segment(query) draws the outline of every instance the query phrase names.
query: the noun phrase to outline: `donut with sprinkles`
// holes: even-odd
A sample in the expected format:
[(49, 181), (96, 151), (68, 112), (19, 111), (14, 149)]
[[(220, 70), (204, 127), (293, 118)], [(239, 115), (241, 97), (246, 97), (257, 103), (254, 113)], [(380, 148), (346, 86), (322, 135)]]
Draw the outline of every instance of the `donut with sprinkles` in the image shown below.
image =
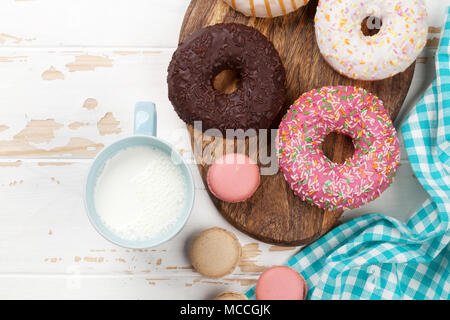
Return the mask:
[(307, 4), (310, 0), (223, 0), (228, 4), (234, 9), (242, 13), (247, 16), (257, 17), (270, 18), (276, 17), (288, 14), (294, 11)]
[[(324, 58), (336, 71), (349, 78), (363, 80), (380, 80), (391, 77), (407, 69), (416, 59), (426, 44), (428, 31), (426, 19), (427, 13), (424, 0), (320, 0), (315, 17), (315, 30), (318, 46)], [(379, 29), (378, 33), (371, 36), (363, 33), (363, 22), (369, 30), (375, 31)]]
[[(382, 101), (364, 89), (353, 87), (338, 86), (315, 89), (304, 94), (294, 103), (283, 118), (278, 130), (277, 144), (279, 164), (285, 179), (296, 195), (300, 196), (302, 200), (326, 210), (343, 210), (357, 208), (379, 197), (392, 183), (399, 164), (400, 156), (400, 149), (396, 131), (389, 116), (384, 109)], [(322, 145), (327, 135), (332, 132), (348, 135), (352, 138), (355, 151), (352, 158), (348, 158), (343, 164), (334, 163), (325, 156), (322, 150)]]

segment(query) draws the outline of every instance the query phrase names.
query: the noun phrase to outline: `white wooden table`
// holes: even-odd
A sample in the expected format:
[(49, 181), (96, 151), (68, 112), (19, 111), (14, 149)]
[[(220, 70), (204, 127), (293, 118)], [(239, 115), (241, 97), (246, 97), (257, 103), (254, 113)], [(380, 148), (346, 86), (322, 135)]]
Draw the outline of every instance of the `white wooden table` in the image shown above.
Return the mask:
[[(133, 108), (136, 101), (151, 100), (158, 105), (158, 135), (171, 142), (187, 156), (191, 150), (183, 122), (176, 116), (167, 97), (166, 70), (177, 43), (178, 34), (189, 0), (1, 0), (0, 7), (0, 299), (29, 298), (51, 298), (200, 299), (211, 298), (225, 290), (244, 291), (255, 282), (260, 272), (270, 265), (282, 264), (299, 249), (271, 246), (252, 239), (233, 228), (222, 218), (213, 205), (195, 167), (196, 197), (193, 213), (185, 228), (175, 239), (154, 249), (144, 250), (127, 250), (109, 243), (94, 231), (85, 214), (83, 200), (84, 177), (93, 158), (103, 146), (132, 133)], [(233, 274), (221, 280), (204, 279), (193, 271), (186, 254), (186, 243), (196, 233), (213, 225), (233, 230), (239, 237), (244, 248), (244, 258)], [(343, 220), (372, 212), (380, 212), (405, 221), (426, 196), (413, 174), (404, 152), (395, 184), (380, 199), (364, 207), (346, 214)], [(426, 49), (418, 61), (414, 81), (400, 118), (404, 116), (431, 81), (434, 74), (434, 53), (437, 45), (445, 7), (450, 0), (427, 0), (429, 10), (430, 36)]]

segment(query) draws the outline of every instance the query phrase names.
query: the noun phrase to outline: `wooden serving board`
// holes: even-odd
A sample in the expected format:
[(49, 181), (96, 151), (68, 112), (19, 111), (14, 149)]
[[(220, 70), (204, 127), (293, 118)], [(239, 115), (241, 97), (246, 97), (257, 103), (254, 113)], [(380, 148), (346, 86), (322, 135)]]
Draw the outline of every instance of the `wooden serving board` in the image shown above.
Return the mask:
[[(180, 43), (193, 32), (207, 26), (224, 22), (239, 23), (254, 27), (259, 30), (271, 40), (278, 51), (284, 64), (287, 75), (287, 96), (284, 110), (281, 110), (278, 119), (273, 123), (273, 128), (277, 128), (280, 120), (290, 106), (302, 93), (328, 85), (348, 85), (361, 87), (376, 95), (384, 101), (385, 107), (392, 119), (396, 118), (406, 96), (414, 73), (414, 64), (403, 73), (387, 80), (366, 82), (351, 80), (340, 75), (329, 66), (322, 57), (316, 44), (314, 28), (314, 18), (318, 0), (313, 0), (306, 6), (286, 16), (272, 19), (249, 18), (235, 11), (221, 0), (192, 0), (185, 16), (180, 35)], [(328, 211), (308, 205), (295, 195), (286, 182), (280, 170), (274, 175), (261, 177), (261, 185), (254, 195), (245, 202), (235, 204), (223, 202), (210, 194), (212, 200), (219, 211), (231, 224), (248, 235), (264, 242), (280, 245), (293, 246), (308, 244), (324, 234), (335, 226), (343, 211)], [(342, 163), (354, 150), (350, 140), (340, 135), (334, 135), (326, 139), (323, 149), (325, 153), (331, 160)], [(208, 137), (188, 126), (194, 150), (203, 150), (213, 143), (234, 147), (235, 142)], [(214, 152), (210, 153), (194, 152), (205, 186), (208, 167), (206, 157), (214, 158)]]

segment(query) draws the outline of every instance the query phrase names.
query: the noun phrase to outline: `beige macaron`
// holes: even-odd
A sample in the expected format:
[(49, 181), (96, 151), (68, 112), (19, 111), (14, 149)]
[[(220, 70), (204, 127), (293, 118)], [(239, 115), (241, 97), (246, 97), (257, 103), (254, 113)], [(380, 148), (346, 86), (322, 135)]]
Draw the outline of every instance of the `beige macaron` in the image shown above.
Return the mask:
[(196, 271), (206, 277), (213, 278), (220, 278), (233, 272), (240, 260), (242, 250), (239, 241), (235, 235), (231, 232), (221, 228), (214, 227), (203, 231), (195, 237), (190, 246), (189, 255), (192, 264)]
[(214, 300), (248, 300), (247, 296), (243, 294), (232, 292), (224, 292), (216, 297)]

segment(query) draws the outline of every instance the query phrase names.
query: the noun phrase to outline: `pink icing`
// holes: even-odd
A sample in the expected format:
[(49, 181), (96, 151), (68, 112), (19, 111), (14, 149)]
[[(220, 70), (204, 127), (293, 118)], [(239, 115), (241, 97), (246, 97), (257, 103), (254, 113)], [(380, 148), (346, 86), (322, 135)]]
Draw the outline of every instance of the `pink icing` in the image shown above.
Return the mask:
[(276, 266), (278, 267), (273, 267), (263, 272), (258, 280), (255, 291), (257, 300), (304, 300), (307, 291), (305, 282), (302, 276), (297, 271), (290, 267), (286, 266)]
[[(279, 126), (278, 135), (278, 154), (280, 167), (288, 183), (296, 195), (309, 203), (328, 210), (351, 209), (359, 207), (379, 197), (383, 191), (389, 187), (394, 178), (400, 158), (399, 143), (395, 129), (380, 100), (365, 90), (360, 88), (339, 86), (315, 89), (304, 94), (293, 104)], [(321, 150), (324, 139), (332, 131), (352, 137), (355, 150), (354, 156), (343, 164), (338, 164), (330, 161)]]
[(239, 202), (244, 201), (251, 197), (258, 187), (260, 182), (260, 175), (258, 166), (253, 160), (242, 154), (229, 154), (217, 159), (209, 169), (207, 175), (207, 181), (210, 191), (218, 198), (224, 201), (231, 202)]

